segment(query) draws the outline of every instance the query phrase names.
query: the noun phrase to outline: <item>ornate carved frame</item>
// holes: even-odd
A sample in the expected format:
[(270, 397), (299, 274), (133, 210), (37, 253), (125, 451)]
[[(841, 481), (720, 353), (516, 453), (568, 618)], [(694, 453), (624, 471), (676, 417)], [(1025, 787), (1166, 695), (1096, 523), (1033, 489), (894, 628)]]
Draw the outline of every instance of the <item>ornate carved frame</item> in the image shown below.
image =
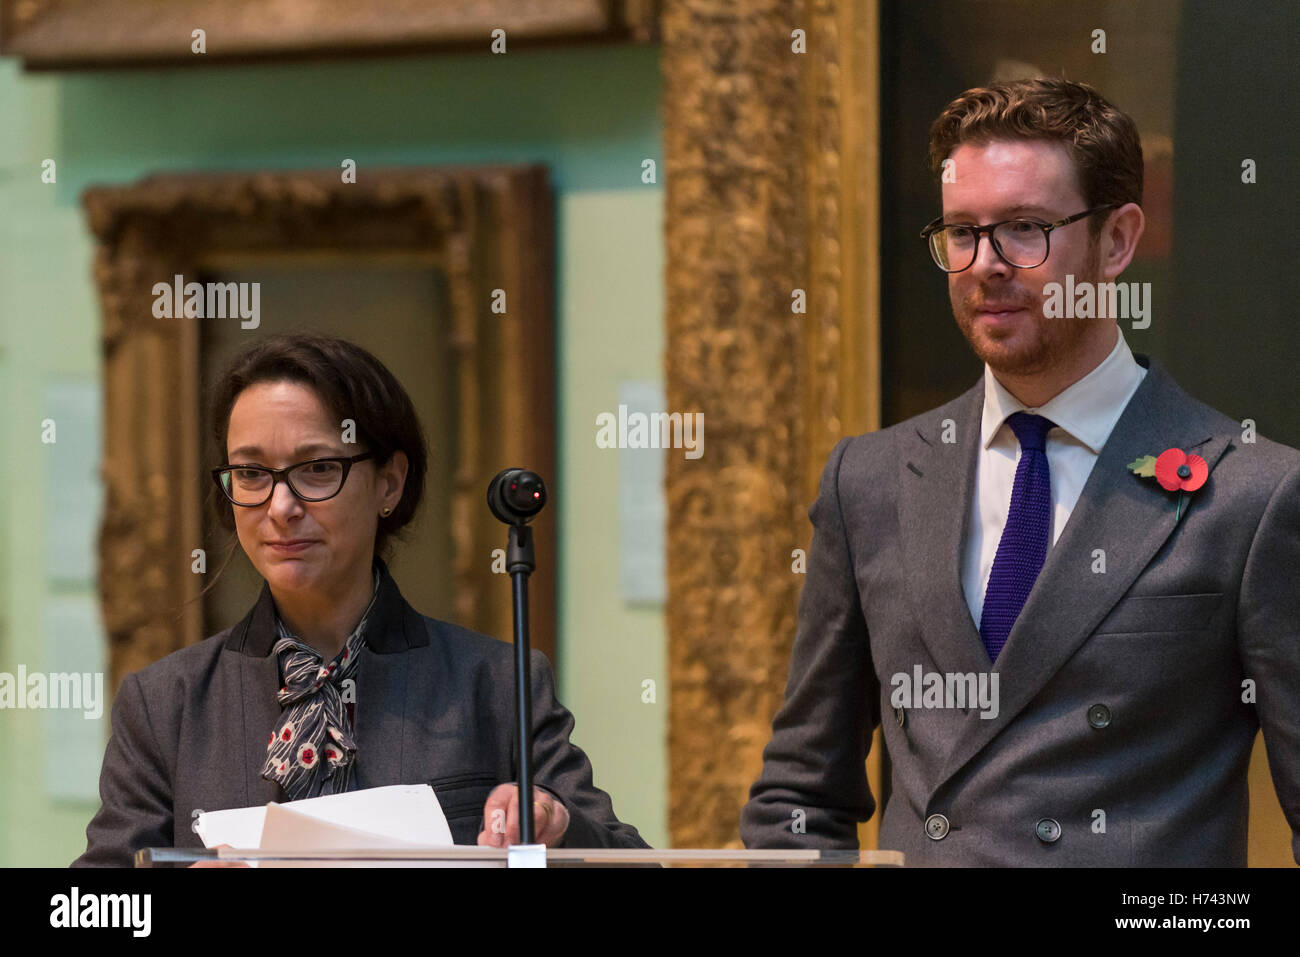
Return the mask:
[[(429, 0), (414, 4), (357, 3), (352, 0), (300, 0), (276, 4), (273, 14), (261, 0), (0, 0), (0, 54), (19, 56), (29, 70), (175, 64), (428, 52), (439, 50), (488, 50), (493, 30), (504, 29), (509, 49), (544, 43), (657, 41), (659, 0)], [(198, 27), (205, 31), (206, 52), (200, 55), (191, 52), (191, 33)]]
[[(667, 0), (663, 20), (664, 129), (666, 177), (666, 392), (670, 409), (703, 411), (710, 441), (700, 459), (667, 458), (670, 709), (670, 829), (674, 847), (738, 846), (737, 813), (761, 767), (761, 754), (783, 695), (802, 582), (793, 553), (812, 538), (807, 513), (828, 455), (839, 438), (879, 427), (878, 160), (878, 0), (782, 0), (760, 5), (723, 6), (708, 0)], [(869, 766), (874, 793), (880, 795), (880, 748), (873, 747)], [(795, 289), (807, 293), (806, 314), (791, 307)], [(875, 821), (860, 830), (865, 847), (875, 845)], [(807, 52), (794, 52), (795, 29), (805, 31)]]
[[(413, 255), (440, 265), (449, 280), (458, 402), (452, 511), (457, 622), (488, 634), (510, 636), (511, 618), (500, 577), (491, 574), (491, 550), (505, 544), (505, 529), (489, 515), (484, 498), (488, 479), (505, 465), (524, 464), (546, 476), (554, 474), (554, 375), (552, 325), (553, 208), (546, 170), (537, 166), (373, 170), (345, 185), (337, 171), (210, 175), (158, 175), (124, 187), (90, 187), (82, 198), (97, 245), (94, 269), (103, 315), (105, 414), (103, 468), (106, 502), (98, 549), (100, 587), (114, 689), (124, 675), (202, 637), (201, 575), (192, 574), (190, 552), (202, 543), (202, 496), (210, 483), (200, 464), (199, 319), (159, 319), (152, 316), (153, 284), (178, 274), (195, 276), (209, 257), (322, 252), (355, 257)], [(555, 507), (538, 519), (538, 570), (531, 581), (533, 645), (554, 658)], [(506, 290), (507, 314), (491, 313), (491, 290)]]

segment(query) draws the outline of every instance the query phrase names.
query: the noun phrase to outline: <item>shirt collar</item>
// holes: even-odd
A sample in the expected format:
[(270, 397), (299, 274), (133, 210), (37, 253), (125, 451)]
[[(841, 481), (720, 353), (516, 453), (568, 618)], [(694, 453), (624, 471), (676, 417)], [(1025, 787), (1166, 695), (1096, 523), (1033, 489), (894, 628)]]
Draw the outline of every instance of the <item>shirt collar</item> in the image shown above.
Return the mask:
[(1117, 340), (1109, 355), (1089, 373), (1038, 408), (1027, 407), (1010, 393), (998, 380), (986, 362), (984, 373), (984, 401), (981, 425), (981, 442), (984, 450), (990, 446), (1008, 416), (1018, 411), (1026, 411), (1045, 416), (1096, 454), (1100, 452), (1133, 393), (1147, 372), (1135, 359), (1117, 324)]

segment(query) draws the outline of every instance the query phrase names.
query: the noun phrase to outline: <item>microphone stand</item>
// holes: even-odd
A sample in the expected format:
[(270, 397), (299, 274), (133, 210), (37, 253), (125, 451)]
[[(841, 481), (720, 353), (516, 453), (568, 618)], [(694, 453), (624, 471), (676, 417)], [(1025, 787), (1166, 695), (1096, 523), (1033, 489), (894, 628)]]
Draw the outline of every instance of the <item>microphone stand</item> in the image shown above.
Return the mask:
[(521, 845), (534, 845), (533, 785), (533, 740), (527, 579), (535, 568), (534, 540), (529, 523), (546, 504), (546, 485), (537, 473), (521, 468), (507, 468), (498, 473), (488, 485), (487, 502), (493, 515), (510, 528), (505, 568), (512, 578), (515, 682), (517, 714), (519, 813)]
[(532, 530), (527, 524), (510, 524), (506, 563), (507, 571), (512, 577), (517, 723), (519, 746), (518, 782), (521, 844), (528, 845), (534, 844), (534, 811), (532, 795), (533, 743), (529, 630), (528, 577), (535, 568), (535, 560)]

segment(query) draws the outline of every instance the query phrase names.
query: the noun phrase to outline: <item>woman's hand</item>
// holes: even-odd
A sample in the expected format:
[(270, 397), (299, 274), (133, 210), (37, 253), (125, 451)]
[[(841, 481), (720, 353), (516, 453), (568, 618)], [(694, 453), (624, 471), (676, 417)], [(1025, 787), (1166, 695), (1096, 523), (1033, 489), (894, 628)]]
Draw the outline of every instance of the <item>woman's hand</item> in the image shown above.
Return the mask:
[[(518, 785), (511, 783), (498, 785), (491, 793), (484, 805), (484, 828), (477, 837), (477, 844), (482, 846), (501, 847), (520, 842), (519, 801)], [(534, 843), (551, 846), (557, 844), (568, 828), (570, 819), (567, 810), (552, 794), (534, 786)]]

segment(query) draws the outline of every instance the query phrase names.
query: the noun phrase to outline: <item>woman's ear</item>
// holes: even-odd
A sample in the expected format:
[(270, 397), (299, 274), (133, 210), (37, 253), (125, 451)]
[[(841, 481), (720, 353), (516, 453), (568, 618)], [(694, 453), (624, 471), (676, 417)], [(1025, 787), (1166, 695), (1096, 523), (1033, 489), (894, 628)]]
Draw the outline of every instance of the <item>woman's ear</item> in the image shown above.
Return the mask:
[(401, 500), (409, 465), (408, 458), (402, 450), (395, 451), (390, 459), (380, 470), (379, 475), (384, 494), (385, 503), (394, 509)]

